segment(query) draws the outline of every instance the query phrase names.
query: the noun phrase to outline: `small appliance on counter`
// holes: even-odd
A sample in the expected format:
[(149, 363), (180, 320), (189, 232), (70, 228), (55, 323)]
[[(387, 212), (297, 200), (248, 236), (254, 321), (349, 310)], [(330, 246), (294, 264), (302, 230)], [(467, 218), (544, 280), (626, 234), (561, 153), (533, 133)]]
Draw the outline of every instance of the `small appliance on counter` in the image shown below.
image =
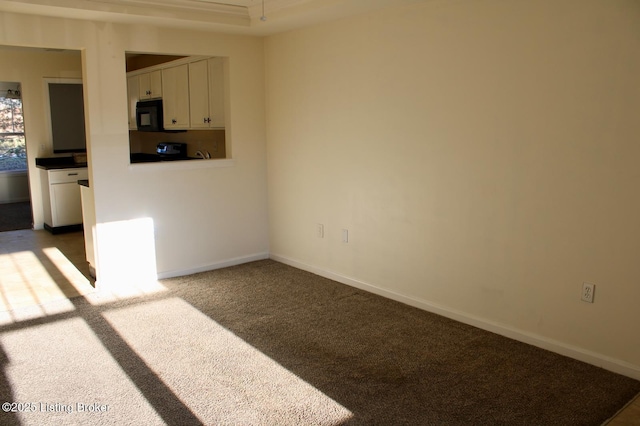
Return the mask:
[(186, 143), (172, 142), (162, 142), (157, 145), (156, 152), (164, 160), (177, 159), (187, 159), (187, 147)]
[(84, 153), (73, 153), (73, 160), (75, 164), (86, 164), (87, 162), (87, 154), (86, 152)]
[(196, 157), (187, 157), (187, 144), (178, 142), (162, 142), (157, 144), (156, 149), (156, 153), (130, 153), (130, 159), (131, 163), (140, 163), (157, 162), (181, 160), (187, 160), (196, 159)]

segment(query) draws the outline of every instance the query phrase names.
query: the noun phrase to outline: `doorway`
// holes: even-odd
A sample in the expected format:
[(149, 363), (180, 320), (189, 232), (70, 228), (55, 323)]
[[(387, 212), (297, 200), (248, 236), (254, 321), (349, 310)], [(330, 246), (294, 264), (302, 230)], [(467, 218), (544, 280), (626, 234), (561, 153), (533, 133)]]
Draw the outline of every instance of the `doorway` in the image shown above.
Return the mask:
[(32, 209), (30, 199), (27, 165), (26, 144), (24, 125), (21, 84), (17, 82), (0, 81), (0, 232), (33, 228)]

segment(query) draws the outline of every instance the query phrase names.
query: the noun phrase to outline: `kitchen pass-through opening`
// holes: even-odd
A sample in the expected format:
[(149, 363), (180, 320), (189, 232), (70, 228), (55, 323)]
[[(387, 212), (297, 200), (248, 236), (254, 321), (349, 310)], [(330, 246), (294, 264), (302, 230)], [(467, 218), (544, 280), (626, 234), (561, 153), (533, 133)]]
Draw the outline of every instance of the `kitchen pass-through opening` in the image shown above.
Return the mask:
[(210, 160), (231, 158), (230, 144), (227, 139), (228, 103), (228, 57), (217, 57), (166, 55), (126, 53), (129, 126), (130, 160), (134, 163), (193, 160)]

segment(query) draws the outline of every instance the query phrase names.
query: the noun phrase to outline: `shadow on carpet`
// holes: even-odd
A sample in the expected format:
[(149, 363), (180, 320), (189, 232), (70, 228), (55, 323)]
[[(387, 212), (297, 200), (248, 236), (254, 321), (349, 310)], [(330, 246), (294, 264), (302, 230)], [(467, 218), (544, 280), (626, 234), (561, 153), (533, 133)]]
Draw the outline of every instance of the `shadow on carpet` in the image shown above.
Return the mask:
[[(83, 423), (178, 424), (252, 424), (277, 425), (398, 424), (462, 425), (487, 424), (530, 425), (599, 425), (611, 417), (640, 391), (638, 381), (325, 279), (274, 261), (268, 260), (162, 281), (165, 292), (98, 304), (80, 298), (72, 299), (73, 309), (37, 319), (0, 327), (3, 369), (0, 391), (4, 401), (47, 401), (73, 405), (80, 401), (107, 405), (107, 412), (48, 412), (47, 424)], [(42, 424), (42, 413), (0, 413), (2, 424)]]

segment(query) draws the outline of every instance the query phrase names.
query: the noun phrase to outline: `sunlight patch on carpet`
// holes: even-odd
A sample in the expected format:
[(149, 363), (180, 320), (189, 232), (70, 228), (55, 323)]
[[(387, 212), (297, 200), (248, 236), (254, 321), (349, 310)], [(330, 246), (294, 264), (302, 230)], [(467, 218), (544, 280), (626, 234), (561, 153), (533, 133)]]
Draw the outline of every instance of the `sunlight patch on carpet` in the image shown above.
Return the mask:
[[(127, 424), (134, 418), (146, 424), (165, 424), (160, 417), (83, 319), (75, 318), (38, 326), (34, 326), (0, 334), (0, 346), (4, 376), (11, 390), (11, 395), (5, 395), (6, 401), (34, 404), (30, 410), (16, 413), (0, 412), (0, 424), (38, 425), (99, 424)], [(105, 411), (87, 411), (87, 406), (107, 406)]]
[(102, 315), (146, 364), (199, 419), (208, 424), (222, 424), (229, 422), (240, 424), (339, 424), (352, 417), (352, 413), (347, 409), (184, 301), (177, 297), (106, 312)]
[[(2, 273), (0, 277), (0, 325), (32, 319), (74, 310), (73, 304), (67, 300), (69, 292), (65, 292), (64, 285), (70, 286), (67, 280), (54, 268), (47, 269), (46, 265), (31, 251), (21, 251), (0, 255), (0, 269)], [(53, 301), (58, 302), (53, 304), (47, 304)], [(78, 293), (73, 291), (74, 296)]]
[(107, 285), (102, 285), (98, 282), (98, 291), (88, 294), (84, 296), (87, 301), (93, 305), (101, 305), (123, 300), (136, 298), (163, 292), (167, 291), (166, 287), (156, 280), (148, 281), (133, 282), (129, 281), (121, 283), (110, 283)]

